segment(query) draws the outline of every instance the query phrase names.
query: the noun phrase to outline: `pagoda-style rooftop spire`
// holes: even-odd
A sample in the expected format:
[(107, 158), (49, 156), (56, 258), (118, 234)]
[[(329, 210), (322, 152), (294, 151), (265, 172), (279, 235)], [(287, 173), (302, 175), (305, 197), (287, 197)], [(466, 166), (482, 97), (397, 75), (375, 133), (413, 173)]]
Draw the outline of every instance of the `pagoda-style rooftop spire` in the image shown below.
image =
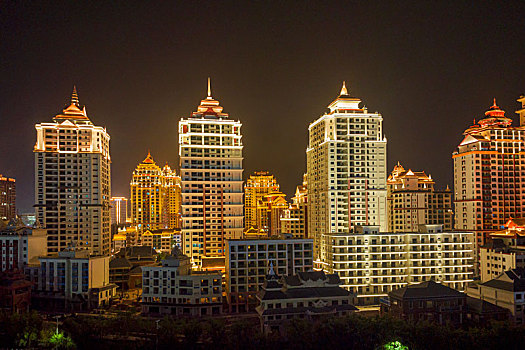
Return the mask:
[(340, 96), (347, 95), (348, 95), (348, 92), (346, 86), (345, 81), (343, 81), (343, 84), (341, 89)]
[(155, 164), (153, 163), (155, 163), (152, 156), (151, 155), (149, 150), (148, 149), (148, 153), (146, 158), (144, 159), (143, 163)]
[(208, 84), (207, 95), (207, 99), (212, 99), (211, 90), (211, 84), (210, 77), (208, 77)]
[(79, 106), (79, 99), (76, 87), (76, 85), (74, 85), (71, 97), (71, 104), (73, 104), (77, 106)]

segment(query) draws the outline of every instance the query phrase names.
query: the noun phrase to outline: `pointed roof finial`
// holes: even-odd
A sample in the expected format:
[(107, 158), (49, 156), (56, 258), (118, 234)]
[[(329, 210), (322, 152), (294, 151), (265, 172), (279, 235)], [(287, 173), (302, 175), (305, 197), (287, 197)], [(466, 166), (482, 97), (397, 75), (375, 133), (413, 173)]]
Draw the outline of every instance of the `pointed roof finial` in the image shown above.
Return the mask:
[(496, 103), (496, 98), (494, 98), (493, 101), (493, 107), (498, 107)]
[(148, 149), (148, 154), (146, 158), (144, 159), (143, 163), (154, 163), (153, 157), (151, 155), (149, 150)]
[(79, 100), (76, 88), (76, 85), (74, 85), (71, 97), (71, 104), (79, 105)]
[(348, 95), (348, 92), (346, 86), (345, 81), (343, 81), (342, 89), (341, 90), (340, 95)]
[(209, 98), (213, 97), (211, 95), (211, 86), (210, 77), (208, 77), (208, 86), (207, 93), (207, 97)]

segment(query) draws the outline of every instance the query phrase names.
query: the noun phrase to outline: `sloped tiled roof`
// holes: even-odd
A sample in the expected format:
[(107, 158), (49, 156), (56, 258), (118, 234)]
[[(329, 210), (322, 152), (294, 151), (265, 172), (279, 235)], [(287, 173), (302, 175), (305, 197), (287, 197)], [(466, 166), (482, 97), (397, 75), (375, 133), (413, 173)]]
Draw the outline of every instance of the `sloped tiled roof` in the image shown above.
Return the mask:
[(393, 291), (389, 293), (389, 296), (398, 298), (403, 299), (415, 299), (438, 298), (463, 297), (465, 296), (465, 294), (441, 284), (431, 280), (420, 283), (407, 286)]

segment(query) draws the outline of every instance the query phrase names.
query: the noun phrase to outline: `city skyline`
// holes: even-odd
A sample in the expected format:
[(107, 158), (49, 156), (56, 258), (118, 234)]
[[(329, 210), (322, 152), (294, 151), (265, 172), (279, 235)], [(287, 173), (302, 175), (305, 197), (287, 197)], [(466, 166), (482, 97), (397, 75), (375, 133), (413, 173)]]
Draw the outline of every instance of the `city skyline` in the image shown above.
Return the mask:
[[(388, 139), (388, 173), (398, 161), (413, 169), (424, 169), (438, 179), (437, 188), (451, 187), (453, 177), (451, 155), (460, 140), (459, 133), (482, 116), (494, 97), (516, 124), (517, 99), (523, 91), (523, 50), (519, 49), (518, 40), (525, 32), (519, 20), (523, 4), (509, 3), (498, 7), (477, 7), (465, 5), (359, 5), (335, 15), (331, 9), (314, 5), (297, 8), (298, 16), (290, 18), (284, 14), (290, 5), (283, 5), (282, 13), (256, 6), (246, 9), (246, 16), (231, 19), (229, 26), (220, 26), (220, 17), (229, 18), (230, 7), (183, 5), (163, 9), (177, 18), (162, 17), (153, 20), (156, 8), (139, 16), (141, 7), (130, 5), (122, 10), (125, 15), (142, 17), (141, 23), (119, 22), (107, 39), (100, 35), (108, 31), (113, 10), (71, 6), (69, 14), (83, 14), (74, 21), (55, 21), (66, 9), (54, 13), (52, 6), (35, 12), (30, 20), (24, 17), (24, 7), (7, 7), (7, 36), (1, 45), (5, 64), (0, 67), (6, 82), (0, 92), (0, 126), (13, 134), (0, 140), (0, 147), (5, 153), (0, 162), (3, 174), (17, 179), (19, 213), (30, 210), (33, 204), (32, 156), (31, 147), (34, 124), (59, 112), (73, 84), (77, 84), (80, 96), (95, 124), (106, 126), (112, 137), (112, 195), (129, 196), (128, 183), (137, 159), (150, 149), (160, 163), (178, 164), (177, 147), (177, 121), (193, 110), (195, 104), (205, 93), (206, 77), (211, 76), (215, 95), (243, 124), (246, 176), (256, 170), (265, 170), (275, 174), (289, 200), (306, 169), (307, 126), (325, 112), (326, 102), (336, 97), (342, 81), (346, 80), (351, 95), (363, 98), (369, 110), (382, 112)], [(189, 23), (179, 17), (181, 12), (191, 18), (200, 14), (216, 14), (201, 26), (185, 31)], [(210, 44), (224, 44), (225, 59), (202, 55)], [(259, 13), (268, 14), (268, 23), (253, 25)], [(141, 36), (137, 26), (150, 23), (144, 32), (155, 41)], [(196, 58), (188, 62), (184, 47), (195, 53)], [(53, 37), (37, 33), (55, 26)], [(70, 46), (67, 54), (56, 56), (66, 42)], [(493, 26), (496, 30), (486, 31), (487, 26)], [(177, 39), (170, 38), (171, 33), (177, 33)], [(279, 152), (284, 146), (289, 152)], [(346, 21), (345, 14), (354, 21)], [(303, 23), (312, 23), (311, 29)]]

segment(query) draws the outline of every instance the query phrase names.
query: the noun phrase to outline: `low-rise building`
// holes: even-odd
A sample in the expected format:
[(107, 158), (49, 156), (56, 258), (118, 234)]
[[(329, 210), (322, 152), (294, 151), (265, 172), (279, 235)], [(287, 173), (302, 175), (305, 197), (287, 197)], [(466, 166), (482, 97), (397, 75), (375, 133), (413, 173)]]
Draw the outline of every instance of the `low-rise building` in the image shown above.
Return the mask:
[(525, 324), (525, 269), (521, 268), (517, 268), (504, 272), (497, 277), (481, 284), (474, 284), (467, 289), (467, 294), (472, 297), (486, 301), (509, 310), (511, 314), (511, 319), (517, 324)]
[(181, 235), (180, 230), (170, 229), (159, 229), (155, 230), (146, 230), (142, 235), (141, 241), (141, 245), (146, 246), (150, 246), (158, 252), (170, 253), (174, 246), (178, 243), (180, 248), (181, 240)]
[(254, 310), (257, 304), (256, 294), (265, 281), (270, 261), (279, 275), (292, 275), (299, 272), (311, 270), (313, 266), (313, 239), (288, 239), (277, 237), (258, 239), (235, 239), (226, 241), (226, 294), (230, 312), (245, 312)]
[(480, 247), (480, 275), (482, 283), (498, 277), (502, 273), (509, 270), (517, 268), (525, 268), (525, 219), (511, 219), (506, 224), (506, 229), (490, 233), (491, 240), (486, 244)]
[(109, 264), (109, 274), (110, 282), (116, 284), (118, 287), (118, 291), (121, 295), (124, 291), (142, 288), (142, 266), (157, 266), (156, 259), (157, 254), (153, 248), (149, 246), (131, 246), (122, 249), (112, 258)]
[(12, 270), (0, 272), (0, 312), (13, 313), (22, 313), (29, 312), (29, 308), (31, 303), (31, 289), (32, 283), (25, 279), (24, 274), (19, 270)]
[(432, 279), (456, 290), (463, 291), (472, 280), (473, 254), (472, 232), (442, 232), (442, 225), (419, 225), (419, 232), (396, 233), (384, 232), (379, 232), (379, 226), (358, 226), (356, 232), (350, 233), (327, 233), (322, 236), (320, 260), (315, 262), (316, 268), (321, 269), (329, 273), (337, 273), (342, 281), (342, 286), (357, 295), (359, 305), (379, 305), (379, 299), (387, 296), (390, 291), (413, 284)]
[(4, 271), (8, 270), (17, 269), (23, 270), (27, 265), (38, 265), (38, 257), (47, 254), (47, 231), (37, 226), (33, 227), (26, 226), (18, 217), (9, 221), (0, 220), (0, 271)]
[(33, 292), (33, 301), (37, 308), (44, 309), (77, 311), (88, 310), (109, 304), (110, 300), (115, 296), (117, 286), (109, 281), (109, 256), (91, 256), (88, 250), (80, 250), (73, 247), (68, 247), (63, 251), (39, 258), (40, 262), (40, 267), (27, 270), (34, 285)]
[(266, 280), (257, 296), (259, 304), (256, 309), (260, 319), (261, 327), (264, 332), (277, 331), (283, 333), (286, 323), (294, 319), (305, 319), (311, 321), (317, 321), (336, 316), (345, 316), (358, 310), (352, 304), (354, 295), (340, 286), (341, 282), (337, 274), (326, 274), (322, 271), (297, 272), (297, 274), (284, 276), (279, 278), (270, 264), (270, 269)]
[(178, 247), (173, 249), (172, 254), (162, 261), (161, 266), (146, 266), (142, 268), (143, 277), (142, 292), (142, 312), (146, 314), (154, 314), (180, 316), (205, 316), (221, 314), (222, 310), (222, 276), (218, 273), (210, 273), (202, 271), (192, 271), (190, 258), (183, 254)]
[(388, 293), (388, 298), (381, 299), (381, 312), (389, 314), (397, 318), (415, 322), (422, 321), (426, 321), (435, 322), (442, 325), (447, 323), (455, 325), (459, 325), (464, 323), (466, 319), (467, 309), (466, 294), (460, 292), (435, 281), (430, 280), (420, 283), (411, 285), (394, 290)]

